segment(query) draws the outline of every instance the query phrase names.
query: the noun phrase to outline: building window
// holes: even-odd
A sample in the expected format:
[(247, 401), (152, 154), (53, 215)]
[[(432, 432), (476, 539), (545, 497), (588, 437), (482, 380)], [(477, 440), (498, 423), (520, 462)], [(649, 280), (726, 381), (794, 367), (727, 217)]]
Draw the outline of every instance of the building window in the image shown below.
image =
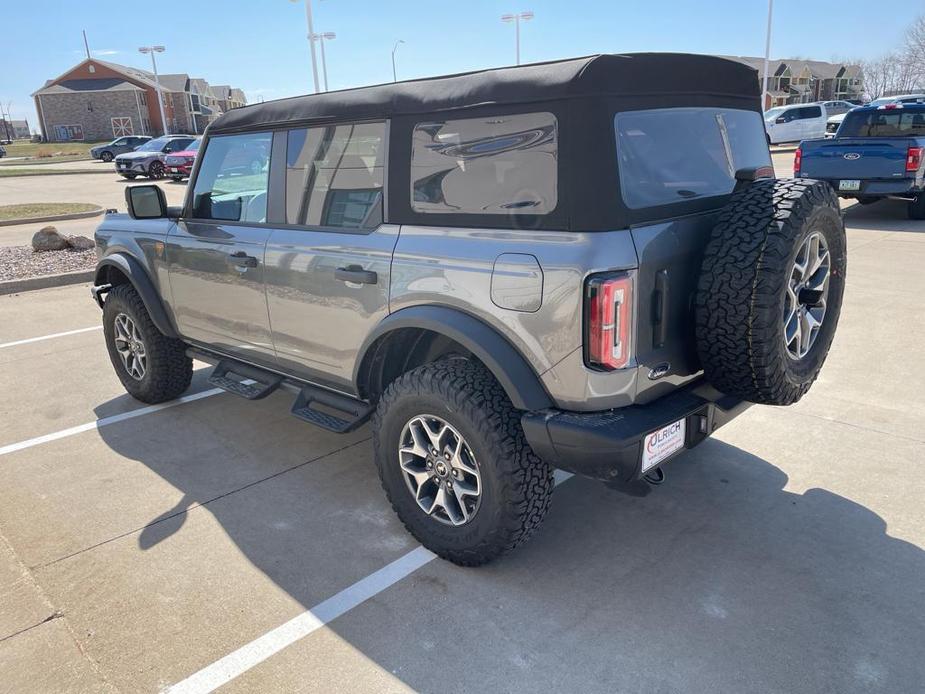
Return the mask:
[(140, 102), (142, 106), (146, 106), (147, 104), (146, 97), (146, 93), (143, 91), (141, 91), (140, 96)]
[(131, 117), (111, 117), (111, 123), (113, 136), (114, 138), (134, 135), (133, 124)]
[(552, 212), (557, 204), (557, 119), (550, 112), (537, 112), (443, 121), (418, 123), (413, 131), (411, 169), (411, 204), (414, 211), (420, 213), (517, 215), (522, 214), (543, 215)]

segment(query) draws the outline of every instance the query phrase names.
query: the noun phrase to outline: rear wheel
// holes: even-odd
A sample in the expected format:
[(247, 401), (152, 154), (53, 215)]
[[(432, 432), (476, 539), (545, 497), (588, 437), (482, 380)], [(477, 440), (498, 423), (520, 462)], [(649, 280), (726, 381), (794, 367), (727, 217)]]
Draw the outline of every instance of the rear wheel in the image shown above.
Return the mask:
[(374, 453), (382, 484), (394, 510), (411, 534), (423, 545), (445, 559), (464, 566), (482, 565), (525, 541), (539, 525), (548, 510), (553, 484), (552, 469), (532, 452), (523, 435), (518, 414), (498, 382), (482, 365), (462, 359), (448, 359), (421, 366), (399, 377), (386, 390), (379, 403), (373, 421)]
[(190, 385), (192, 373), (192, 361), (185, 353), (186, 346), (182, 341), (163, 335), (153, 323), (139, 295), (130, 284), (121, 284), (112, 289), (106, 297), (103, 313), (105, 339), (111, 362), (121, 382), (129, 394), (140, 401), (153, 404), (173, 399), (182, 394)]
[(696, 335), (699, 355), (707, 377), (719, 390), (756, 403), (783, 405), (795, 403), (809, 389), (821, 369), (833, 339), (841, 307), (846, 266), (846, 240), (837, 198), (829, 185), (817, 180), (759, 180), (733, 196), (723, 211), (706, 249), (695, 301)]
[(908, 204), (908, 216), (912, 219), (920, 220), (925, 219), (925, 192), (922, 192), (917, 195), (915, 199)]

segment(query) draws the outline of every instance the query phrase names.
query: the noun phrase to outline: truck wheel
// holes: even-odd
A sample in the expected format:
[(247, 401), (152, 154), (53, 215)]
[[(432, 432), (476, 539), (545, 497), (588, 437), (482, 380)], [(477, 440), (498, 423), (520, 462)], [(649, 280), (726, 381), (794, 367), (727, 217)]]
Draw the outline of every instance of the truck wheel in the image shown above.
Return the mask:
[(107, 295), (103, 310), (104, 332), (110, 359), (121, 382), (129, 394), (142, 402), (154, 404), (174, 399), (183, 393), (190, 385), (192, 373), (192, 360), (186, 354), (185, 345), (182, 341), (163, 335), (153, 323), (139, 295), (129, 283), (115, 286)]
[(518, 414), (498, 382), (482, 365), (462, 359), (446, 359), (416, 368), (393, 381), (380, 400), (372, 424), (375, 460), (386, 495), (403, 524), (420, 543), (444, 559), (463, 566), (481, 565), (524, 542), (538, 526), (548, 510), (553, 486), (552, 468), (535, 456), (524, 437)]
[(910, 201), (908, 205), (908, 215), (910, 219), (920, 220), (925, 219), (925, 192), (920, 192), (913, 201)]
[(808, 390), (821, 369), (833, 339), (841, 307), (846, 266), (846, 238), (837, 198), (828, 183), (805, 179), (776, 180), (759, 180), (734, 195), (722, 212), (706, 248), (694, 304), (697, 348), (707, 378), (721, 391), (761, 404), (788, 405), (798, 401)]

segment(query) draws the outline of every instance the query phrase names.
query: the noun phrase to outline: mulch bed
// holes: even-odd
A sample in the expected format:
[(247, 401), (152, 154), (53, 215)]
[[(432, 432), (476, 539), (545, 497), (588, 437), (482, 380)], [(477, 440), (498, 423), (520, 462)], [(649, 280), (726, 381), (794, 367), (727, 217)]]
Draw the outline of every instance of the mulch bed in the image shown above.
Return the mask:
[(0, 247), (0, 281), (19, 279), (82, 270), (89, 270), (95, 267), (97, 260), (96, 249), (82, 251), (70, 250), (34, 252), (30, 246), (15, 246), (13, 247)]

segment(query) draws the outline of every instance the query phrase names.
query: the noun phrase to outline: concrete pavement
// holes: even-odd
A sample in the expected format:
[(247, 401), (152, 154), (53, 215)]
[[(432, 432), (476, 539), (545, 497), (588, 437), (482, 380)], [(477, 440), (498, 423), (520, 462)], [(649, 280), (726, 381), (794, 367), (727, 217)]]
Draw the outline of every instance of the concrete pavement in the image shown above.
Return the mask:
[[(925, 373), (913, 363), (925, 339), (919, 315), (924, 291), (925, 229), (907, 220), (901, 202), (848, 208), (849, 276), (838, 336), (821, 377), (807, 397), (792, 408), (753, 407), (715, 437), (667, 466), (668, 481), (645, 498), (630, 498), (576, 477), (557, 488), (550, 517), (529, 544), (489, 567), (467, 571), (435, 559), (231, 679), (222, 691), (357, 691), (918, 692), (925, 677), (920, 651), (925, 635), (925, 537), (921, 501), (925, 492)], [(288, 415), (289, 399), (281, 393), (254, 404), (211, 391), (199, 369), (190, 392), (205, 397), (153, 411), (127, 397), (108, 363), (99, 330), (6, 347), (18, 340), (98, 325), (100, 316), (83, 285), (0, 298), (0, 447), (32, 441), (0, 455), (0, 692), (160, 691), (208, 667), (402, 557), (416, 546), (389, 509), (374, 473), (367, 427), (343, 438), (312, 428)], [(60, 439), (36, 442), (36, 436), (64, 431)]]

